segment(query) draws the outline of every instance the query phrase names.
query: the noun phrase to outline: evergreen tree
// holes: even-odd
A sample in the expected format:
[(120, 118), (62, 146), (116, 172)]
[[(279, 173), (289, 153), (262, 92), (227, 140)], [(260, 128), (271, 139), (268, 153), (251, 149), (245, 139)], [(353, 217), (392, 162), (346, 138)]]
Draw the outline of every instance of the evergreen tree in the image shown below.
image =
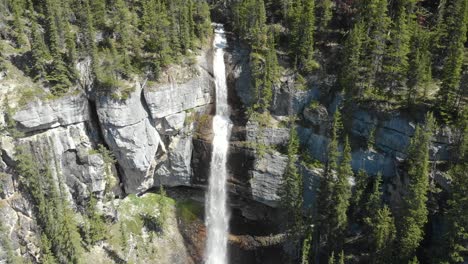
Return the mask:
[(409, 55), (409, 69), (411, 69), (408, 73), (408, 79), (407, 86), (408, 84), (407, 95), (407, 104), (410, 105), (414, 103), (419, 97), (426, 98), (428, 97), (428, 90), (427, 88), (432, 79), (431, 62), (431, 53), (429, 49), (430, 46), (431, 36), (427, 30), (425, 30), (418, 25), (414, 25), (414, 33), (411, 40), (411, 51)]
[(77, 59), (77, 54), (75, 41), (76, 37), (74, 32), (72, 31), (71, 26), (69, 23), (67, 23), (65, 33), (67, 52), (68, 66), (69, 64), (72, 71), (74, 64)]
[(447, 43), (445, 49), (446, 55), (443, 62), (442, 79), (442, 84), (438, 96), (441, 108), (444, 113), (448, 113), (459, 109), (462, 89), (460, 87), (461, 74), (464, 57), (464, 46), (467, 39), (468, 7), (468, 4), (466, 0), (455, 0), (447, 2), (447, 14), (444, 22), (447, 33)]
[(356, 174), (355, 175), (355, 183), (353, 195), (351, 197), (350, 205), (352, 206), (353, 210), (352, 210), (354, 218), (358, 218), (357, 217), (359, 213), (362, 209), (361, 208), (363, 204), (364, 197), (368, 182), (368, 177), (367, 173), (363, 170), (362, 169)]
[(325, 31), (328, 27), (333, 15), (332, 10), (333, 2), (330, 0), (319, 0), (317, 4), (317, 6), (319, 17), (318, 25), (321, 31)]
[(345, 140), (343, 153), (342, 160), (338, 169), (337, 174), (337, 180), (334, 189), (332, 197), (333, 201), (333, 209), (335, 210), (333, 219), (329, 219), (332, 221), (334, 232), (333, 230), (334, 235), (333, 236), (336, 244), (341, 246), (341, 242), (344, 238), (344, 234), (346, 230), (348, 221), (347, 216), (347, 211), (349, 206), (349, 202), (351, 195), (351, 187), (349, 181), (353, 174), (351, 166), (351, 150), (348, 139), (346, 136)]
[(53, 264), (57, 263), (57, 261), (54, 255), (52, 254), (51, 249), (51, 244), (48, 238), (45, 234), (42, 234), (41, 237), (41, 263), (46, 264)]
[(295, 37), (298, 39), (296, 51), (297, 55), (297, 62), (299, 67), (305, 72), (310, 72), (318, 66), (314, 59), (314, 45), (315, 23), (315, 0), (303, 0), (302, 9), (303, 7), (300, 21), (300, 25), (295, 26), (299, 30), (295, 33), (299, 35), (299, 37)]
[(367, 216), (365, 220), (366, 223), (369, 224), (368, 222), (371, 221), (376, 218), (377, 211), (380, 207), (381, 209), (382, 201), (382, 192), (381, 187), (382, 177), (380, 173), (378, 173), (373, 183), (371, 192), (368, 197), (364, 207), (365, 211), (365, 215)]
[(363, 76), (366, 81), (365, 87), (366, 85), (367, 92), (371, 92), (375, 91), (375, 82), (377, 73), (381, 71), (383, 58), (386, 50), (386, 44), (388, 37), (388, 31), (391, 20), (388, 15), (387, 0), (365, 0), (360, 2), (359, 11), (360, 9), (359, 19), (363, 22), (365, 30), (367, 28), (367, 37), (365, 41), (363, 56)]
[(86, 207), (87, 222), (86, 220), (87, 244), (89, 245), (93, 245), (97, 242), (106, 238), (106, 230), (105, 223), (101, 214), (99, 214), (96, 207), (97, 201), (91, 192), (87, 208)]
[(345, 264), (345, 255), (343, 249), (340, 253), (339, 258), (339, 262), (337, 263), (341, 264)]
[(362, 22), (359, 22), (354, 25), (348, 36), (344, 45), (343, 60), (343, 64), (339, 80), (341, 85), (344, 89), (348, 98), (358, 98), (362, 96), (362, 90), (360, 82), (364, 81), (360, 77), (362, 63), (361, 59), (363, 42), (365, 38), (364, 35), (364, 27)]
[(310, 252), (312, 244), (313, 234), (313, 230), (312, 228), (308, 228), (306, 235), (306, 236), (303, 242), (302, 251), (301, 264), (309, 264)]
[(417, 126), (415, 133), (411, 141), (408, 151), (408, 158), (407, 162), (408, 168), (408, 177), (409, 181), (406, 193), (403, 198), (402, 216), (398, 224), (398, 243), (401, 254), (401, 259), (408, 260), (415, 252), (424, 236), (424, 226), (428, 220), (428, 211), (426, 203), (428, 199), (427, 195), (429, 188), (429, 148), (431, 143), (432, 131), (435, 125), (432, 115), (427, 115), (425, 126)]
[(93, 15), (93, 20), (96, 27), (100, 29), (104, 29), (106, 26), (107, 13), (106, 10), (106, 1), (104, 0), (94, 0), (90, 2), (91, 8)]
[[(336, 182), (335, 178), (336, 172), (338, 169), (338, 162), (339, 156), (338, 143), (339, 135), (341, 130), (342, 124), (340, 112), (337, 110), (334, 115), (334, 117), (330, 135), (331, 140), (328, 146), (328, 154), (327, 161), (323, 176), (320, 183), (317, 200), (318, 202), (318, 215), (317, 234), (319, 238), (319, 243), (323, 243), (327, 244), (331, 242), (335, 233), (335, 226), (337, 222), (336, 214), (337, 210), (335, 206), (334, 194)], [(325, 252), (329, 255), (329, 250), (332, 245), (330, 244), (325, 248)]]
[(273, 97), (273, 86), (277, 83), (279, 76), (279, 68), (278, 63), (275, 46), (273, 33), (270, 33), (268, 39), (268, 50), (266, 51), (265, 66), (265, 70), (262, 93), (260, 100), (261, 100), (261, 107), (262, 111), (267, 111), (271, 104)]
[(374, 263), (383, 264), (391, 262), (393, 257), (392, 251), (394, 247), (393, 243), (395, 239), (396, 235), (396, 231), (393, 217), (392, 217), (390, 209), (385, 204), (382, 208), (378, 209), (374, 219), (370, 221), (371, 227), (371, 235), (373, 243), (373, 253), (370, 255), (373, 255)]
[(382, 72), (383, 76), (383, 80), (381, 90), (381, 92), (389, 96), (402, 96), (406, 83), (406, 78), (409, 67), (408, 59), (408, 55), (410, 51), (410, 37), (411, 33), (410, 29), (411, 19), (404, 5), (400, 5), (399, 8), (390, 36), (391, 43), (385, 53)]
[(335, 264), (335, 260), (334, 251), (332, 251), (331, 255), (330, 255), (328, 260), (328, 264)]
[(211, 33), (212, 27), (211, 28), (210, 12), (210, 8), (207, 2), (203, 1), (195, 1), (195, 10), (196, 10), (194, 15), (195, 29), (195, 33), (198, 38), (202, 41), (202, 43), (207, 40)]
[(462, 123), (461, 130), (463, 131), (463, 135), (458, 152), (459, 154), (459, 158), (451, 168), (448, 173), (451, 180), (451, 194), (448, 203), (447, 221), (448, 225), (448, 231), (444, 238), (445, 243), (444, 254), (448, 258), (445, 260), (451, 263), (462, 263), (468, 254), (468, 249), (466, 243), (468, 239), (468, 195), (468, 178), (466, 173), (468, 170), (468, 110), (465, 110), (462, 119)]
[(32, 59), (33, 61), (31, 71), (34, 80), (41, 79), (46, 76), (46, 67), (47, 61), (50, 57), (48, 53), (46, 45), (38, 27), (38, 25), (35, 18), (33, 18), (31, 24), (31, 45)]
[(266, 14), (265, 5), (263, 0), (255, 0), (255, 8), (253, 11), (258, 15), (255, 19), (254, 23), (253, 24), (249, 35), (252, 40), (252, 46), (254, 50), (258, 50), (261, 49), (266, 46), (267, 42), (267, 35), (266, 18)]
[(288, 227), (291, 228), (294, 236), (298, 235), (302, 228), (303, 223), (302, 218), (303, 196), (303, 189), (302, 178), (297, 168), (297, 158), (299, 147), (299, 139), (296, 130), (293, 126), (290, 130), (290, 137), (287, 150), (288, 156), (288, 161), (285, 172), (283, 176), (283, 185), (280, 192), (281, 202), (288, 218)]
[(383, 205), (381, 185), (381, 174), (379, 173), (375, 179), (370, 195), (365, 206), (366, 216), (364, 220), (369, 233), (369, 242), (370, 246), (372, 263), (382, 263), (382, 264), (390, 262), (393, 256), (392, 252), (394, 245), (393, 243), (395, 239), (396, 231), (393, 216), (392, 218), (391, 212), (387, 205)]
[(16, 0), (12, 0), (11, 3), (11, 7), (14, 19), (13, 23), (14, 29), (14, 36), (17, 42), (19, 47), (26, 45), (27, 43), (26, 37), (24, 32), (23, 11), (24, 10), (26, 9), (24, 1)]
[(123, 0), (116, 0), (115, 5), (116, 10), (114, 19), (116, 31), (119, 35), (118, 43), (120, 44), (118, 49), (122, 57), (122, 73), (125, 77), (132, 73), (133, 69), (131, 63), (131, 58), (130, 51), (135, 48), (135, 43), (133, 38), (131, 29), (132, 23), (132, 15), (128, 8), (127, 3)]

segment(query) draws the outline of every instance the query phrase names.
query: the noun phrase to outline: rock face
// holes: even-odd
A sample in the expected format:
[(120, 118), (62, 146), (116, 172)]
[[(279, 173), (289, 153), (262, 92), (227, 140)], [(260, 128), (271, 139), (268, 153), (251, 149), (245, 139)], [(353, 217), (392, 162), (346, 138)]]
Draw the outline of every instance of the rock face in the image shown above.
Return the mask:
[(56, 128), (19, 140), (20, 144), (29, 146), (33, 155), (44, 164), (48, 164), (53, 175), (57, 179), (61, 178), (66, 185), (69, 195), (71, 203), (79, 205), (89, 197), (89, 193), (93, 193), (99, 197), (103, 196), (106, 185), (106, 180), (105, 165), (101, 155), (98, 153), (93, 153), (93, 150), (96, 145), (96, 139), (91, 137), (89, 131), (84, 123)]
[(278, 153), (268, 153), (261, 157), (257, 157), (252, 173), (252, 177), (250, 180), (250, 185), (252, 193), (252, 198), (255, 200), (271, 206), (277, 206), (279, 199), (278, 192), (281, 186), (283, 176), (287, 163), (287, 157)]
[(145, 191), (153, 185), (153, 180), (151, 167), (155, 165), (155, 155), (161, 143), (160, 137), (154, 126), (151, 123), (148, 115), (142, 103), (142, 94), (141, 87), (138, 83), (127, 99), (123, 100), (114, 99), (109, 95), (100, 96), (96, 104), (97, 112), (105, 140), (111, 150), (114, 154), (123, 173), (123, 184), (125, 192), (130, 193), (135, 193)]
[(151, 115), (153, 119), (159, 119), (179, 113), (185, 110), (191, 109), (209, 104), (213, 102), (214, 90), (213, 84), (214, 84), (210, 75), (205, 69), (200, 67), (199, 69), (199, 75), (183, 83), (177, 83), (177, 81), (172, 79), (167, 84), (161, 84), (156, 87), (150, 87), (144, 90), (145, 98), (148, 104)]
[(29, 132), (53, 128), (60, 126), (65, 126), (88, 121), (90, 117), (89, 115), (88, 100), (82, 92), (76, 95), (70, 95), (54, 100), (43, 101), (37, 100), (30, 103), (23, 109), (22, 109), (14, 114), (13, 118), (17, 123), (20, 131)]
[(246, 126), (246, 141), (251, 142), (257, 142), (262, 143), (266, 145), (287, 145), (289, 137), (289, 128), (279, 127), (272, 127), (260, 128), (257, 123), (249, 121)]
[(165, 144), (167, 151), (159, 155), (154, 173), (154, 185), (162, 184), (166, 186), (191, 186), (193, 181), (192, 162), (192, 155), (197, 159), (197, 154), (193, 148), (193, 137), (196, 133), (197, 127), (203, 125), (204, 120), (211, 114), (211, 106), (214, 102), (215, 87), (212, 75), (211, 49), (203, 51), (197, 58), (195, 64), (187, 67), (175, 67), (168, 70), (162, 78), (161, 82), (145, 87), (144, 92), (144, 97), (147, 104), (151, 119)]

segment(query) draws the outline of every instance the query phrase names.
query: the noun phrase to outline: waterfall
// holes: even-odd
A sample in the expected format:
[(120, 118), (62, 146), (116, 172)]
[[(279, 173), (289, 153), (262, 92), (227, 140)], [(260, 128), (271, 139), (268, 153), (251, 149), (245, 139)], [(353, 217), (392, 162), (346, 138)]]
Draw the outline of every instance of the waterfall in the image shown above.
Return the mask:
[(205, 223), (207, 227), (207, 239), (205, 255), (205, 264), (227, 264), (227, 253), (228, 225), (229, 217), (226, 206), (227, 193), (226, 186), (226, 164), (231, 124), (229, 117), (229, 110), (227, 100), (227, 89), (224, 58), (224, 49), (227, 45), (223, 26), (215, 23), (213, 70), (214, 74), (216, 91), (216, 113), (213, 122), (213, 129), (214, 137), (212, 145), (213, 146), (211, 162), (211, 166), (208, 192), (206, 200), (206, 216)]

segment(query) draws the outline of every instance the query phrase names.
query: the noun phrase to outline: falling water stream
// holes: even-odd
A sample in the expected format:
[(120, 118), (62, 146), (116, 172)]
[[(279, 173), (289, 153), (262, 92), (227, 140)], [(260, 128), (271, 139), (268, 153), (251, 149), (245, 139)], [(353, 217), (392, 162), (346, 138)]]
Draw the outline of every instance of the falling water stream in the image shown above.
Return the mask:
[(227, 193), (226, 186), (226, 164), (231, 124), (229, 117), (229, 110), (227, 100), (227, 89), (224, 58), (224, 49), (227, 45), (223, 26), (219, 24), (215, 24), (213, 69), (216, 91), (216, 113), (213, 122), (213, 130), (214, 134), (210, 176), (209, 181), (209, 187), (207, 197), (206, 216), (205, 223), (207, 227), (207, 239), (205, 255), (205, 264), (227, 264), (227, 250), (228, 228), (229, 215), (226, 206)]

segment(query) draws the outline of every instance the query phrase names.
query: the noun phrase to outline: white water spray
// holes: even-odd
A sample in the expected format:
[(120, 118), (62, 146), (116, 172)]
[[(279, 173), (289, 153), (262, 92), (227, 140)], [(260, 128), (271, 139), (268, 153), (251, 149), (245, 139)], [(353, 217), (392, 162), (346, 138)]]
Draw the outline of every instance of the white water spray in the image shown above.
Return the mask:
[(206, 207), (206, 216), (205, 223), (207, 227), (207, 240), (205, 254), (205, 264), (227, 264), (227, 253), (228, 225), (229, 217), (226, 206), (227, 193), (226, 186), (226, 163), (231, 125), (227, 100), (227, 89), (224, 58), (224, 49), (227, 45), (223, 26), (216, 23), (215, 28), (213, 69), (216, 88), (216, 114), (213, 120), (213, 130), (214, 134), (210, 176)]

